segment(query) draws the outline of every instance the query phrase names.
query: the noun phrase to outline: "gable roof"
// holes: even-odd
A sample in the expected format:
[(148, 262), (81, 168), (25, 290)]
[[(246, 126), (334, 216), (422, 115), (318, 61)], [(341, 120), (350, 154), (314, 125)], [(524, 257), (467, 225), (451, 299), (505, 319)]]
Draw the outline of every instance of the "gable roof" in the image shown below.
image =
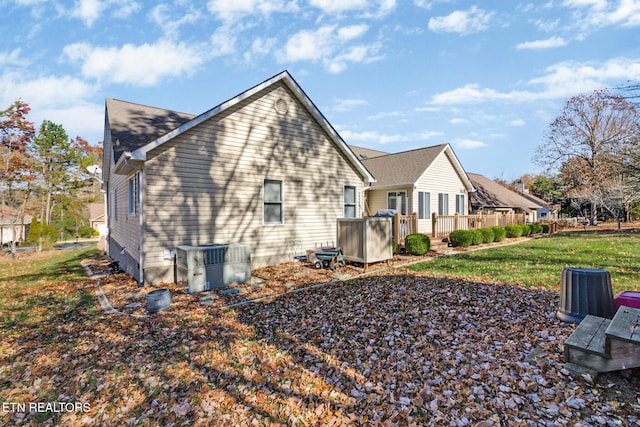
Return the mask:
[(193, 119), (196, 115), (168, 110), (115, 99), (106, 98), (106, 110), (107, 118), (110, 129), (114, 155), (114, 160), (117, 162), (122, 154), (127, 151), (133, 151), (166, 134), (183, 124)]
[(469, 178), (473, 183), (477, 191), (469, 197), (472, 206), (477, 206), (499, 208), (518, 208), (528, 212), (541, 208), (543, 205), (524, 197), (518, 193), (507, 188), (497, 182), (490, 179), (480, 174), (468, 173)]
[(384, 155), (392, 154), (390, 153), (371, 149), (352, 145), (348, 145), (351, 149), (356, 155), (360, 160), (365, 160), (369, 158), (378, 157)]
[[(144, 162), (148, 152), (160, 146), (207, 120), (237, 105), (246, 99), (275, 84), (282, 83), (289, 89), (315, 120), (336, 146), (361, 175), (365, 182), (375, 182), (375, 178), (362, 163), (289, 73), (286, 70), (205, 112), (195, 117), (179, 113), (169, 112), (163, 109), (165, 115), (173, 113), (171, 125), (165, 125), (156, 133), (149, 131), (145, 132), (146, 126), (151, 127), (148, 119), (142, 114), (144, 130), (136, 129), (127, 133), (135, 137), (139, 135), (144, 137), (143, 145), (130, 144), (130, 150), (123, 150), (122, 155), (116, 161), (115, 172), (122, 171), (128, 171)], [(156, 113), (161, 116), (161, 112), (155, 111), (149, 111), (152, 115)], [(176, 123), (176, 127), (170, 128)], [(116, 139), (112, 136), (112, 142)]]
[(371, 188), (383, 188), (414, 185), (432, 165), (439, 156), (447, 155), (464, 183), (468, 191), (473, 191), (473, 185), (469, 179), (449, 144), (439, 145), (392, 154), (381, 155), (371, 158), (362, 161), (376, 178), (377, 182), (373, 184)]

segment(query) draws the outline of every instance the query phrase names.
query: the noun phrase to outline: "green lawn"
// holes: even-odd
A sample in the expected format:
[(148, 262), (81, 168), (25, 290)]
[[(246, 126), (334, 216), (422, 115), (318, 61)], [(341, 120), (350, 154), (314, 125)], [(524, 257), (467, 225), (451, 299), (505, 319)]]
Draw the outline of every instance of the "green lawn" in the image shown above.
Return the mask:
[(98, 250), (94, 247), (75, 250), (49, 251), (41, 254), (37, 254), (13, 261), (0, 262), (0, 334), (38, 328), (41, 322), (48, 320), (55, 316), (62, 315), (82, 306), (92, 306), (94, 297), (90, 289), (84, 289), (88, 279), (80, 261), (95, 255)]
[(614, 294), (622, 290), (640, 290), (640, 234), (612, 232), (603, 233), (576, 232), (572, 233), (561, 233), (513, 245), (494, 247), (476, 251), (462, 252), (452, 256), (446, 256), (411, 266), (410, 269), (435, 276), (454, 276), (470, 280), (505, 282), (560, 291), (558, 290), (563, 267), (596, 268), (608, 270), (611, 275)]

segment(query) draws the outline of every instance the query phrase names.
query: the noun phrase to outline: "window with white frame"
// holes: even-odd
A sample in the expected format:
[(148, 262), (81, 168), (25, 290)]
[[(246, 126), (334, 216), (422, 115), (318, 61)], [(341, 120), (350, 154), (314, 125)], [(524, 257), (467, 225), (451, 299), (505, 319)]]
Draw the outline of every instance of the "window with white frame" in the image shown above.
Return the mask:
[(438, 215), (448, 215), (449, 213), (449, 194), (447, 193), (439, 193), (438, 196)]
[(140, 204), (140, 200), (139, 181), (140, 183), (139, 173), (135, 173), (128, 181), (128, 213), (130, 216), (136, 214), (137, 208)]
[(419, 219), (430, 219), (431, 214), (430, 209), (430, 192), (423, 192), (421, 190), (418, 194), (418, 213)]
[(344, 218), (355, 218), (357, 210), (356, 197), (356, 186), (344, 186), (343, 200), (344, 204)]
[(280, 180), (265, 179), (263, 183), (263, 218), (264, 224), (284, 224), (283, 198), (283, 182)]
[(456, 213), (463, 215), (466, 214), (465, 209), (465, 197), (463, 194), (460, 194), (456, 195)]

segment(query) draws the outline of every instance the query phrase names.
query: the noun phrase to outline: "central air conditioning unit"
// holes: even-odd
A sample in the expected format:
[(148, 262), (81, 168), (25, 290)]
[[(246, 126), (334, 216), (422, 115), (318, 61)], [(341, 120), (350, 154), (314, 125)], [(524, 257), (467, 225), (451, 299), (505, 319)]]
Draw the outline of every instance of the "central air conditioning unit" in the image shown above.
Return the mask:
[(178, 246), (176, 253), (176, 259), (179, 282), (187, 282), (188, 293), (196, 293), (213, 289), (226, 287), (235, 283), (240, 284), (249, 283), (251, 278), (251, 261), (250, 246), (242, 244), (216, 244), (212, 245), (188, 246)]

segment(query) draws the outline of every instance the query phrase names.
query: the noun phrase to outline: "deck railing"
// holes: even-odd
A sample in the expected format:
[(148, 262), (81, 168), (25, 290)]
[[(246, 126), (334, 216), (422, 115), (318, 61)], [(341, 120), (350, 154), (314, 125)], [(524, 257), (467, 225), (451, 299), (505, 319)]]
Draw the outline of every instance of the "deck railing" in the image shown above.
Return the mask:
[(418, 217), (417, 213), (410, 215), (401, 215), (397, 212), (392, 219), (393, 225), (393, 238), (397, 245), (403, 244), (405, 237), (411, 234), (418, 232)]
[(494, 214), (486, 215), (482, 214), (468, 215), (439, 215), (432, 213), (432, 238), (446, 237), (452, 231), (462, 229), (470, 230), (495, 226), (505, 226), (509, 224), (524, 224), (526, 219), (524, 214)]

